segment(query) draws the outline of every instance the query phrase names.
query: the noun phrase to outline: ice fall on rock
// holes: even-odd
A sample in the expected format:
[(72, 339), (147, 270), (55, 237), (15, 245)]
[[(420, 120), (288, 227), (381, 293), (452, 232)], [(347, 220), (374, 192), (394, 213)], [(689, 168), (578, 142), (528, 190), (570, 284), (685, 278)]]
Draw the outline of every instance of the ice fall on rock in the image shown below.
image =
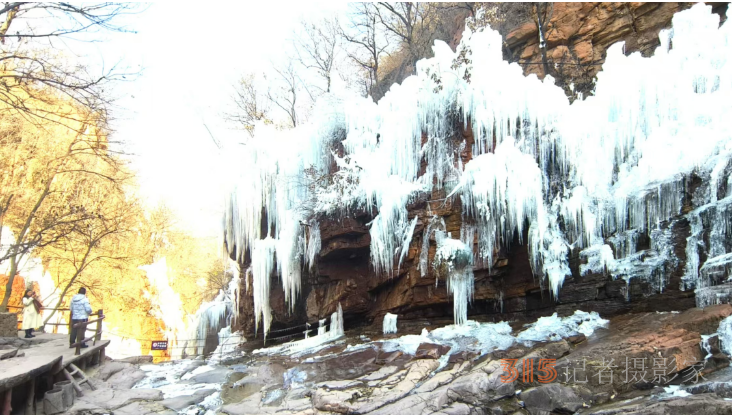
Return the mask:
[[(524, 76), (520, 66), (503, 61), (501, 36), (493, 30), (466, 30), (456, 52), (438, 40), (433, 47), (434, 57), (417, 62), (416, 74), (395, 85), (377, 104), (371, 98), (326, 95), (317, 103), (309, 122), (289, 131), (262, 124), (249, 144), (230, 152), (232, 190), (226, 202), (225, 236), (230, 255), (242, 263), (250, 257), (256, 319), (267, 333), (270, 323), (270, 277), (276, 273), (281, 278), (286, 300), (292, 307), (299, 296), (301, 277), (313, 267), (320, 249), (319, 221), (358, 210), (374, 213), (370, 226), (372, 267), (377, 274), (391, 276), (400, 268), (412, 241), (438, 236), (438, 256), (429, 264), (423, 248), (420, 267), (422, 274), (444, 272), (454, 298), (455, 322), (466, 323), (473, 284), (473, 265), (493, 266), (496, 248), (510, 244), (518, 234), (519, 243), (528, 244), (532, 271), (556, 297), (569, 271), (568, 253), (580, 250), (581, 273), (606, 272), (618, 279), (644, 278), (656, 291), (663, 291), (668, 281), (667, 270), (677, 260), (669, 242), (672, 218), (680, 216), (684, 198), (693, 197), (698, 208), (684, 215), (693, 229), (688, 239), (684, 289), (696, 291), (699, 305), (726, 301), (732, 291), (726, 277), (732, 260), (730, 209), (731, 204), (732, 112), (732, 25), (722, 24), (709, 6), (699, 4), (673, 17), (673, 28), (660, 32), (660, 45), (649, 59), (637, 53), (625, 56), (622, 43), (610, 47), (592, 95), (571, 103), (551, 77)], [(407, 204), (436, 189), (462, 201), (464, 225), (460, 235), (446, 235), (437, 218), (408, 216)], [(469, 145), (459, 132), (469, 127), (473, 132), (472, 159), (463, 165), (459, 154)], [(690, 176), (702, 177), (703, 187), (690, 189)], [(639, 237), (650, 240), (650, 248), (639, 250)], [(414, 233), (418, 220), (424, 224), (424, 235)], [(712, 230), (708, 238), (701, 237), (705, 222)], [(462, 51), (470, 59), (457, 59)]]

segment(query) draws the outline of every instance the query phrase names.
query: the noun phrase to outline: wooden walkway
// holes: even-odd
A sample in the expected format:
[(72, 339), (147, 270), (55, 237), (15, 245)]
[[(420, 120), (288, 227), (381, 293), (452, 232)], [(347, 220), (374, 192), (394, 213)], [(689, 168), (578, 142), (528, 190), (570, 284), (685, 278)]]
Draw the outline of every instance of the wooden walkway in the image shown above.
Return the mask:
[(79, 367), (79, 362), (92, 358), (106, 347), (110, 343), (109, 339), (100, 341), (93, 347), (89, 341), (89, 347), (81, 350), (81, 355), (75, 355), (75, 349), (69, 348), (68, 335), (58, 334), (38, 334), (32, 347), (20, 350), (18, 354), (25, 353), (24, 357), (15, 357), (0, 361), (0, 391), (4, 391), (19, 385), (44, 374), (54, 375), (70, 364), (75, 364)]

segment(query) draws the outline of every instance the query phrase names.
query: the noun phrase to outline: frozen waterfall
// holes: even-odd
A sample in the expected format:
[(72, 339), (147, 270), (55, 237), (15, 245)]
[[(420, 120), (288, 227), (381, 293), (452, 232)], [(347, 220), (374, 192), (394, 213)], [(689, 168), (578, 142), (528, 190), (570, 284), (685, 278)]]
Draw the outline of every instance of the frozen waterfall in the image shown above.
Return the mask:
[[(333, 214), (347, 214), (357, 209), (377, 213), (370, 224), (372, 265), (376, 272), (390, 276), (401, 265), (414, 234), (417, 218), (408, 218), (408, 203), (459, 178), (451, 197), (463, 199), (463, 221), (473, 226), (478, 246), (445, 236), (438, 244), (439, 260), (463, 249), (473, 250), (476, 258), (468, 266), (448, 272), (449, 287), (455, 298), (455, 322), (465, 322), (473, 285), (472, 267), (493, 265), (494, 250), (511, 243), (515, 232), (529, 246), (533, 271), (556, 297), (569, 271), (567, 255), (572, 249), (582, 250), (583, 272), (609, 272), (614, 278), (647, 280), (657, 291), (666, 288), (668, 271), (678, 261), (669, 243), (687, 191), (687, 179), (692, 173), (713, 184), (694, 194), (696, 210), (685, 214), (692, 225), (684, 287), (697, 290), (701, 304), (726, 301), (728, 278), (732, 260), (728, 220), (716, 221), (712, 218), (725, 212), (732, 196), (729, 191), (732, 135), (728, 120), (732, 117), (732, 24), (719, 25), (719, 18), (707, 5), (699, 4), (674, 16), (672, 29), (662, 31), (654, 56), (624, 55), (622, 42), (609, 48), (592, 96), (571, 103), (551, 77), (524, 76), (521, 66), (502, 61), (502, 37), (494, 30), (465, 31), (457, 52), (438, 40), (433, 47), (435, 57), (418, 61), (415, 74), (392, 88), (377, 104), (369, 98), (325, 95), (318, 103), (309, 122), (289, 131), (258, 125), (256, 136), (244, 147), (229, 152), (231, 166), (238, 167), (226, 205), (226, 241), (233, 256), (243, 263), (247, 252), (251, 258), (256, 319), (267, 333), (270, 322), (270, 276), (279, 275), (291, 307), (299, 293), (301, 274), (311, 269), (319, 246), (318, 220)], [(467, 143), (455, 141), (469, 124), (475, 137), (471, 160), (462, 167), (459, 152)], [(427, 239), (440, 223), (429, 215), (418, 219), (428, 224), (422, 237)], [(431, 270), (424, 249), (419, 259), (423, 276)], [(637, 251), (638, 236), (651, 240), (648, 249)], [(709, 243), (701, 236), (703, 228), (711, 231)], [(342, 143), (342, 156), (332, 149)], [(463, 51), (469, 60), (455, 59)]]

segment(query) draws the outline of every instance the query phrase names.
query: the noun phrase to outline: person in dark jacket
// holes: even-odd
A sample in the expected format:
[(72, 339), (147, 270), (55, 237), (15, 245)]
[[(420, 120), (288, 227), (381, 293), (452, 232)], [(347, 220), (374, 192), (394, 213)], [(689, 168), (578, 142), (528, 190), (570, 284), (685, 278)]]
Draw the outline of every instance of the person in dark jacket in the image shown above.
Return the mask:
[[(89, 301), (86, 295), (86, 290), (83, 286), (73, 298), (72, 298), (70, 307), (71, 313), (70, 342), (71, 348), (75, 343), (83, 341), (85, 337), (85, 327), (77, 328), (73, 328), (77, 323), (86, 322), (89, 316), (92, 312), (92, 309)], [(88, 347), (85, 343), (80, 346), (84, 348)]]

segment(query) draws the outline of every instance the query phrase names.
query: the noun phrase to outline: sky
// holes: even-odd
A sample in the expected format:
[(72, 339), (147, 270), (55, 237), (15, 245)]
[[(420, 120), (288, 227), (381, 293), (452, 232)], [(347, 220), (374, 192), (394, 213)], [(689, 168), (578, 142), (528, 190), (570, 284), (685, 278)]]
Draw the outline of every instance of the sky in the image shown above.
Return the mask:
[(220, 236), (224, 199), (227, 190), (223, 178), (226, 171), (219, 150), (210, 135), (223, 143), (241, 141), (246, 134), (223, 120), (222, 115), (231, 109), (234, 86), (243, 73), (266, 71), (272, 61), (282, 59), (301, 19), (314, 19), (344, 12), (346, 3), (250, 3), (246, 2), (204, 7), (154, 3), (136, 15), (122, 17), (118, 23), (137, 33), (97, 32), (87, 36), (95, 42), (66, 42), (70, 50), (99, 70), (115, 65), (122, 71), (141, 72), (114, 86), (113, 93), (117, 100), (113, 113), (112, 140), (124, 142), (124, 150), (129, 153), (132, 167), (137, 171), (141, 195), (151, 207), (162, 201), (177, 213), (179, 224), (199, 236)]

